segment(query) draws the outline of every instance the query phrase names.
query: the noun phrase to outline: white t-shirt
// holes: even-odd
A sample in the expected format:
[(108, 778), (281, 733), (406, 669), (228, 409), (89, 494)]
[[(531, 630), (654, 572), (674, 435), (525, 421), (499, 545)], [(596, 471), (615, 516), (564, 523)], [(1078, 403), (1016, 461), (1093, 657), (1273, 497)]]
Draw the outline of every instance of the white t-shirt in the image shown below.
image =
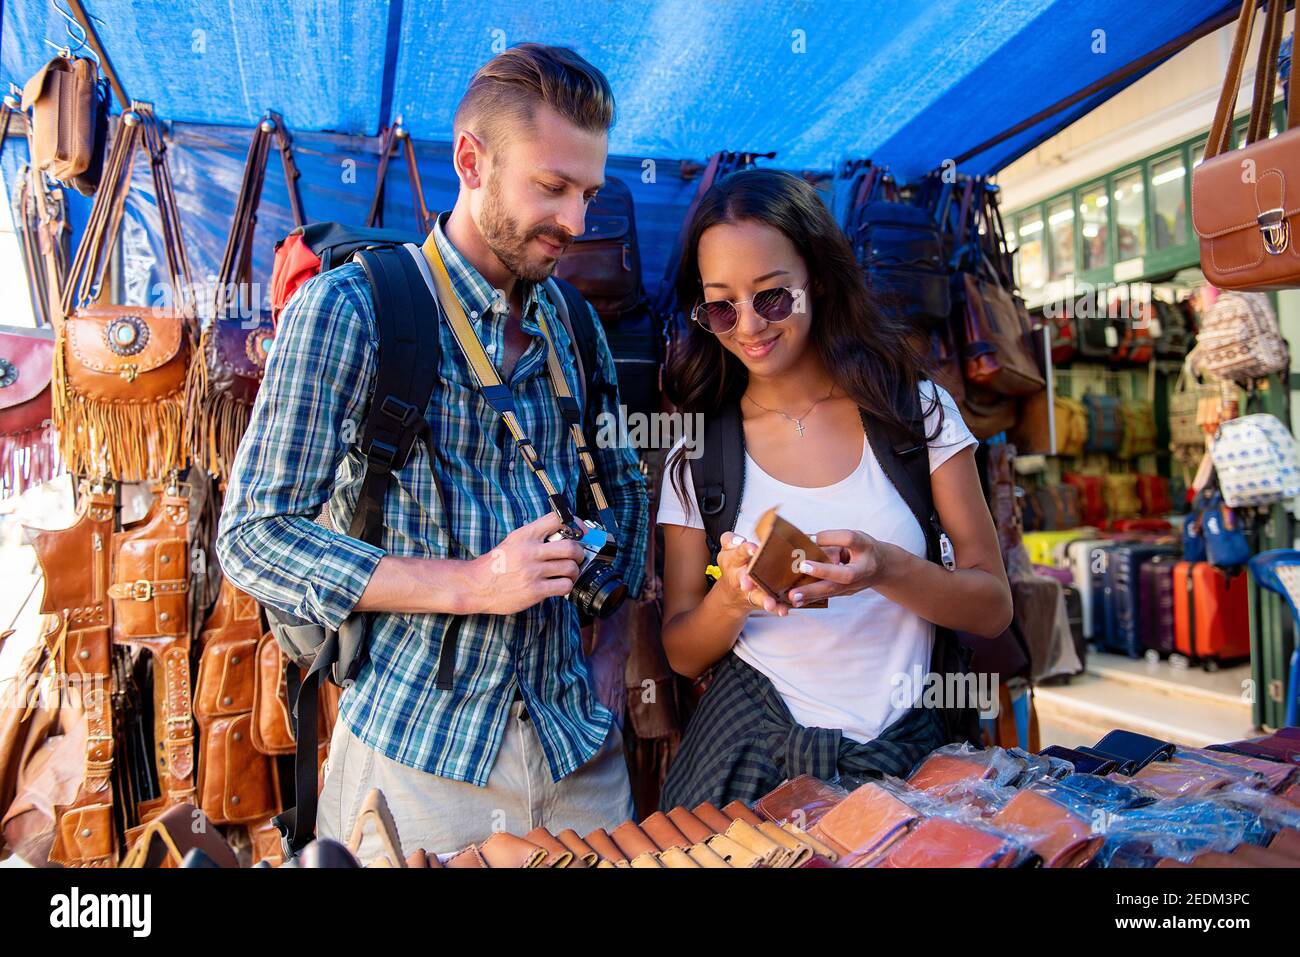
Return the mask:
[[(850, 595), (833, 597), (826, 608), (795, 608), (785, 618), (758, 609), (750, 614), (734, 648), (737, 655), (771, 680), (798, 723), (807, 727), (839, 728), (850, 740), (868, 742), (902, 714), (921, 691), (914, 678), (929, 671), (934, 625), (869, 588)], [(924, 557), (925, 539), (921, 527), (879, 464), (864, 434), (862, 459), (852, 474), (833, 485), (811, 488), (788, 485), (771, 477), (746, 452), (744, 492), (734, 531), (751, 541), (756, 541), (755, 522), (769, 507), (780, 506), (780, 515), (808, 534), (839, 528), (855, 529)], [(947, 391), (928, 382), (920, 386), (925, 409), (930, 406), (935, 388), (944, 407), (944, 429), (928, 446), (931, 474), (956, 453), (976, 443)], [(658, 523), (704, 528), (689, 475), (685, 484), (691, 508), (685, 509), (672, 481), (663, 481)], [(936, 407), (927, 418), (926, 434), (933, 432), (939, 412)], [(897, 688), (913, 688), (905, 703), (893, 700), (904, 696)]]

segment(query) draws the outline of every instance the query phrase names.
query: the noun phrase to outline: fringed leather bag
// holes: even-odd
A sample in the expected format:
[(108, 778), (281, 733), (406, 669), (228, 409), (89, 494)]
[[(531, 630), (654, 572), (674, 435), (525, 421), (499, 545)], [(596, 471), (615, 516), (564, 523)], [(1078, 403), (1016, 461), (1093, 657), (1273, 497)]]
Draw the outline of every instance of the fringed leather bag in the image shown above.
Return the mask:
[(304, 218), (297, 190), (298, 172), (292, 158), (290, 138), (281, 118), (270, 112), (253, 134), (214, 296), (212, 317), (200, 336), (199, 359), (191, 364), (186, 384), (184, 431), (186, 445), (194, 462), (224, 482), (248, 422), (274, 333), (270, 310), (251, 302), (251, 260), (256, 220), (272, 138), (278, 143), (295, 226), (303, 226)]
[(27, 488), (53, 478), (57, 470), (58, 456), (51, 429), (51, 382), (54, 336), (52, 329), (22, 329), (0, 325), (0, 497), (21, 493)]
[[(188, 464), (181, 439), (185, 375), (193, 341), (190, 274), (182, 242), (180, 222), (166, 162), (165, 147), (151, 107), (137, 103), (122, 116), (102, 183), (64, 290), (54, 361), (53, 423), (59, 435), (60, 450), (71, 472), (134, 482), (161, 477)], [(126, 306), (100, 303), (111, 250), (123, 216), (135, 150), (142, 142), (148, 151), (171, 287), (171, 301), (162, 306)]]

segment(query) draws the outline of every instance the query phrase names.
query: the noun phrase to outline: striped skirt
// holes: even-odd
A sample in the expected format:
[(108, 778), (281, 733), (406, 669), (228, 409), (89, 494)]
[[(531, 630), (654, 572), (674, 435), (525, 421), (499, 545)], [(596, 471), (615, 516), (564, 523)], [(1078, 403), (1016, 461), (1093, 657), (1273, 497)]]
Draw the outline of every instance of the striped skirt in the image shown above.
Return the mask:
[(761, 673), (731, 652), (716, 667), (715, 676), (688, 725), (679, 750), (667, 774), (661, 793), (661, 806), (665, 811), (678, 806), (691, 808), (706, 800), (719, 807), (737, 798), (749, 805), (788, 779), (805, 773), (850, 789), (885, 774), (904, 778), (932, 751), (946, 743), (940, 711), (915, 705), (874, 739), (864, 744), (844, 737), (839, 729), (811, 728), (798, 725), (773, 684)]

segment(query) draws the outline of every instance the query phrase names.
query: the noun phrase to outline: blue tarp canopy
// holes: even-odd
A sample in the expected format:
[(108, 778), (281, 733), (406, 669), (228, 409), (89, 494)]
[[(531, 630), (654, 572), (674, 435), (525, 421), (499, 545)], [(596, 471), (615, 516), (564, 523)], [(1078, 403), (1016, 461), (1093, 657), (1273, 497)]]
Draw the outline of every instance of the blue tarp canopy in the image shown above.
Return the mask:
[[(834, 170), (841, 160), (871, 156), (905, 181), (953, 158), (1239, 4), (1234, 0), (1087, 0), (568, 0), (561, 4), (505, 0), (84, 0), (128, 96), (152, 102), (159, 117), (173, 123), (177, 187), (196, 266), (209, 268), (218, 260), (250, 128), (268, 108), (281, 112), (303, 154), (309, 218), (359, 220), (369, 202), (376, 134), (399, 115), (419, 143), (430, 208), (449, 206), (456, 186), (446, 156), (453, 110), (475, 69), (503, 47), (528, 40), (572, 46), (607, 74), (619, 111), (610, 140), (610, 172), (633, 185), (648, 279), (654, 279), (692, 188), (674, 161), (702, 159), (718, 149), (777, 152), (773, 165), (796, 170)], [(9, 0), (3, 4), (0, 67), (4, 80), (22, 83), (67, 40), (65, 21), (48, 0)], [(964, 172), (994, 172), (1118, 90), (1113, 86), (960, 164)], [(387, 199), (389, 226), (411, 221), (397, 163)], [(266, 181), (272, 233), (288, 223), (276, 171)], [(341, 184), (337, 164), (368, 151), (370, 169), (357, 172), (358, 185)], [(659, 174), (648, 184), (642, 175), (646, 159), (655, 159)], [(8, 148), (3, 171), (11, 177), (17, 162)]]

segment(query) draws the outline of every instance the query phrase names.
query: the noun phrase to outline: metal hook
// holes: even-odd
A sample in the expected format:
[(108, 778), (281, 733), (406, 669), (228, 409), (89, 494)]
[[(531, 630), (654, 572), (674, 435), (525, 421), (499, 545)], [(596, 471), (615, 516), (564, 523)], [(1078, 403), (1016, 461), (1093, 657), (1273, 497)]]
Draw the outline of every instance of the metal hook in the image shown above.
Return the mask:
[(89, 44), (89, 34), (85, 27), (68, 11), (62, 8), (56, 0), (50, 0), (51, 7), (66, 21), (65, 29), (66, 37), (77, 42), (75, 46), (60, 46), (45, 38), (45, 42), (56, 49), (63, 58), (69, 58), (83, 51), (95, 62), (96, 66), (100, 66), (99, 56)]

